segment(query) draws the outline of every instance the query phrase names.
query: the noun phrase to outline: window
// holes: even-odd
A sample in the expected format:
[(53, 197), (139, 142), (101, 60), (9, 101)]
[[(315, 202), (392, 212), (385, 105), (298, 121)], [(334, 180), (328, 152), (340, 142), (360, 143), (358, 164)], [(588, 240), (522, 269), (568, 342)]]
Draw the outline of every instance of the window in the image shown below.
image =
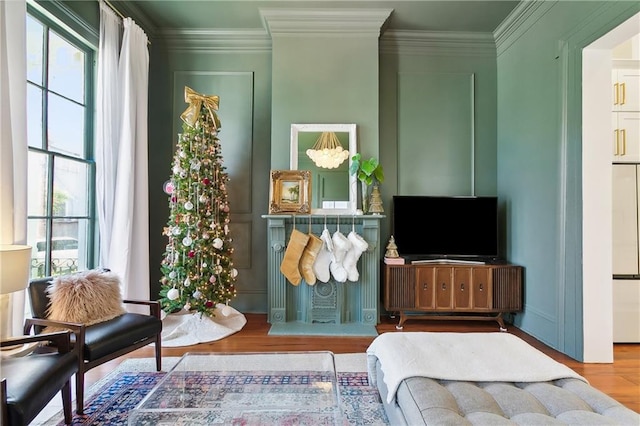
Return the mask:
[(32, 248), (31, 278), (64, 274), (93, 267), (95, 220), (94, 196), (95, 190), (95, 164), (93, 160), (93, 73), (94, 51), (75, 38), (61, 27), (29, 7), (27, 18), (27, 89), (28, 185), (28, 243)]

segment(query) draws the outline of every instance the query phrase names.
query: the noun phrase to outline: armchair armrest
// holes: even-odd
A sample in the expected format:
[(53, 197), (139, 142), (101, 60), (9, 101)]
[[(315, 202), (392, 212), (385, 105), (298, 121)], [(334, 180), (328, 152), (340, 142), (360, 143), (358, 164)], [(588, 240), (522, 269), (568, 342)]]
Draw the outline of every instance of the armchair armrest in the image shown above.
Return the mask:
[(50, 326), (69, 329), (75, 333), (82, 332), (84, 335), (84, 330), (86, 327), (84, 324), (78, 323), (59, 321), (46, 319), (36, 318), (29, 318), (25, 320), (25, 324), (23, 329), (23, 333), (28, 336), (31, 332), (32, 325)]
[(61, 332), (46, 333), (35, 335), (30, 335), (11, 337), (4, 340), (0, 341), (0, 347), (20, 345), (37, 342), (52, 342), (57, 348), (60, 353), (68, 353), (71, 349), (70, 336), (72, 332), (66, 331), (59, 331)]
[(142, 300), (128, 299), (124, 299), (123, 303), (149, 306), (150, 310), (150, 314), (154, 316), (159, 319), (161, 318), (160, 311), (160, 303), (157, 301)]
[[(79, 359), (83, 359), (83, 351), (85, 340), (86, 327), (84, 324), (51, 320), (38, 318), (29, 318), (25, 320), (25, 323), (23, 333), (28, 336), (31, 332), (32, 325), (51, 326), (69, 329), (75, 336), (75, 343), (73, 347), (76, 351)], [(49, 333), (39, 334), (41, 335), (45, 335)], [(69, 343), (69, 347), (71, 348), (71, 343)]]

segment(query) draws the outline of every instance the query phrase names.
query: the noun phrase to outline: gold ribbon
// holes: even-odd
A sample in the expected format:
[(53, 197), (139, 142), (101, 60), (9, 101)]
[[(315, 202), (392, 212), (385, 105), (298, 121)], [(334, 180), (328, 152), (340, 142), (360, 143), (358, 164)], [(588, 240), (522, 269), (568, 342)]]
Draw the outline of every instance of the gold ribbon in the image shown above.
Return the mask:
[(208, 96), (197, 93), (192, 89), (186, 86), (184, 94), (185, 98), (185, 102), (189, 104), (186, 110), (180, 116), (184, 122), (193, 127), (199, 116), (203, 103), (208, 110), (213, 122), (214, 127), (216, 130), (220, 128), (221, 124), (215, 111), (218, 110), (219, 101), (219, 97), (214, 95)]

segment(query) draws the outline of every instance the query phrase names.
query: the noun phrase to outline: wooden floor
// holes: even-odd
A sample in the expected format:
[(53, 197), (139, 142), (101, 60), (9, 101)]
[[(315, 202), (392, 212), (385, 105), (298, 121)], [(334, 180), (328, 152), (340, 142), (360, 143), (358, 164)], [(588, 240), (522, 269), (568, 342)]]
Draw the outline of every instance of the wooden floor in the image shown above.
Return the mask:
[[(268, 336), (269, 327), (264, 314), (246, 314), (247, 324), (240, 332), (218, 341), (180, 348), (162, 348), (163, 356), (180, 356), (187, 352), (261, 352), (329, 350), (335, 353), (349, 353), (364, 352), (375, 337), (327, 337), (305, 336)], [(518, 336), (554, 359), (563, 363), (587, 379), (591, 385), (609, 395), (635, 411), (640, 413), (640, 344), (614, 344), (614, 364), (589, 364), (581, 363), (548, 347), (515, 327), (509, 325), (508, 332)], [(447, 321), (419, 321), (415, 320), (405, 323), (404, 331), (492, 332), (499, 330), (496, 322)], [(93, 369), (86, 375), (86, 386), (90, 385), (109, 373), (117, 365), (128, 358), (143, 357), (153, 357), (153, 347), (146, 347)], [(377, 328), (379, 333), (390, 332), (398, 332), (395, 328), (396, 321), (385, 317)]]

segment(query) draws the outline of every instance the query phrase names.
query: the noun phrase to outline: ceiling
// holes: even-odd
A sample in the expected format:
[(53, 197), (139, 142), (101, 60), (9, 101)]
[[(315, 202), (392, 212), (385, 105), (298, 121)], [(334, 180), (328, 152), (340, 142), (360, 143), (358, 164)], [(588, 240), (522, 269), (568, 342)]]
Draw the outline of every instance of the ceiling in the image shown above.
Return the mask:
[(202, 29), (264, 29), (259, 9), (393, 9), (384, 29), (419, 31), (493, 32), (519, 2), (506, 0), (479, 0), (465, 1), (445, 0), (441, 1), (423, 0), (400, 1), (396, 0), (351, 0), (329, 1), (307, 0), (234, 0), (229, 1), (217, 0), (147, 0), (125, 1), (111, 0), (112, 5), (121, 10), (131, 8), (143, 14), (150, 25), (157, 30)]

